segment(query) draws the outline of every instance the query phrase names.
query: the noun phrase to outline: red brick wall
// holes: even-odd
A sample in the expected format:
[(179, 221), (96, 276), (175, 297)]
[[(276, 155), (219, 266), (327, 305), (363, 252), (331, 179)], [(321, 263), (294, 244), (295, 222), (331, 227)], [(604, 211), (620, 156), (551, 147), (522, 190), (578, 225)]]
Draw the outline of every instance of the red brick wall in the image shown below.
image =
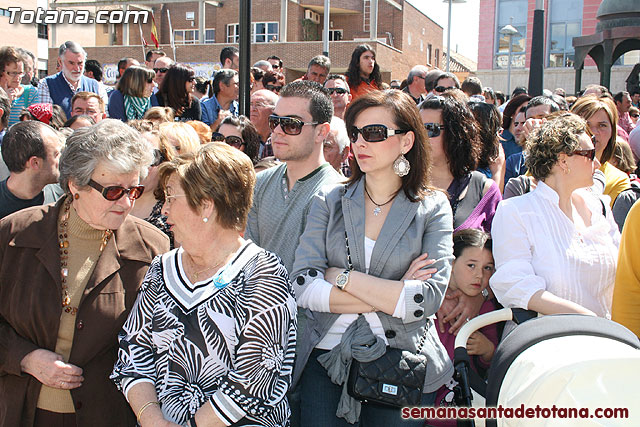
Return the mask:
[(495, 48), (495, 26), (496, 0), (480, 0), (478, 54), (478, 70), (493, 69), (493, 56)]
[[(596, 16), (597, 11), (602, 1), (603, 0), (583, 0), (583, 14), (582, 35), (587, 35), (594, 34), (596, 30), (597, 21)], [(587, 56), (584, 65), (587, 66), (595, 66), (596, 64), (590, 56)]]

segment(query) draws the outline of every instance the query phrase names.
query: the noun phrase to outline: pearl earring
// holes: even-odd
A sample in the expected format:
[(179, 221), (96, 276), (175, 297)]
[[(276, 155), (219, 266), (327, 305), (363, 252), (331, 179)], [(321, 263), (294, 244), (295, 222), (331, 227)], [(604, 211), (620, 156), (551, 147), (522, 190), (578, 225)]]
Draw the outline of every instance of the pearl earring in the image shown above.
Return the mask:
[(202, 219), (203, 223), (207, 223), (208, 221), (208, 219), (209, 218), (205, 217)]

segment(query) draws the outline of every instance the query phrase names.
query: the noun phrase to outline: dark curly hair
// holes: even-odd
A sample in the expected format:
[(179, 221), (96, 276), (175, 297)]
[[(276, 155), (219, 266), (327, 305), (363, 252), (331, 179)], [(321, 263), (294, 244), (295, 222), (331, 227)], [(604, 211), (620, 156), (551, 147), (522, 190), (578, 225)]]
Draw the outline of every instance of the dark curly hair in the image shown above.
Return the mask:
[(478, 160), (478, 168), (488, 168), (490, 164), (496, 160), (499, 154), (499, 138), (498, 134), (501, 127), (500, 112), (494, 105), (483, 102), (472, 102), (468, 104), (478, 123), (479, 138), (481, 145), (481, 151)]
[(255, 127), (246, 116), (242, 115), (238, 116), (228, 116), (221, 122), (220, 126), (227, 124), (234, 126), (240, 130), (245, 146), (244, 152), (252, 161), (254, 165), (258, 162), (260, 143), (260, 135)]
[(441, 110), (443, 125), (443, 147), (450, 171), (454, 178), (460, 178), (465, 176), (476, 169), (481, 151), (481, 145), (478, 132), (478, 125), (470, 109), (457, 92), (463, 93), (458, 89), (450, 89), (441, 96), (431, 97), (420, 104), (420, 110)]
[[(407, 198), (412, 201), (422, 200), (430, 189), (431, 173), (431, 149), (426, 131), (412, 98), (404, 92), (391, 89), (383, 91), (373, 91), (359, 97), (348, 106), (345, 115), (345, 122), (347, 129), (351, 128), (360, 113), (367, 109), (380, 106), (386, 108), (392, 117), (397, 129), (412, 131), (415, 137), (413, 146), (405, 155), (411, 166), (408, 174), (402, 178), (402, 189)], [(349, 185), (356, 182), (364, 175), (355, 159), (350, 159), (352, 174), (347, 181)]]

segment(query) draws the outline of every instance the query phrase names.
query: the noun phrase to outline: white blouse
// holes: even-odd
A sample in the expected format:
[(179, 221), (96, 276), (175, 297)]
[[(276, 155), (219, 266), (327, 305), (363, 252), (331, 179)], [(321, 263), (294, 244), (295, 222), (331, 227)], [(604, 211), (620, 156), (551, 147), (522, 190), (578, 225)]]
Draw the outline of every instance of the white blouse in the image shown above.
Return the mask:
[[(617, 262), (620, 234), (608, 206), (586, 189), (575, 190), (584, 200), (591, 212), (591, 227), (578, 227), (559, 209), (559, 195), (544, 182), (540, 182), (533, 192), (503, 201), (499, 204), (492, 224), (493, 254), (497, 270), (490, 280), (490, 285), (500, 303), (506, 307), (527, 308), (530, 298), (540, 290), (546, 290), (559, 297), (576, 303), (592, 311), (601, 317), (610, 318), (612, 298)], [(606, 218), (603, 214), (603, 205), (606, 210)]]

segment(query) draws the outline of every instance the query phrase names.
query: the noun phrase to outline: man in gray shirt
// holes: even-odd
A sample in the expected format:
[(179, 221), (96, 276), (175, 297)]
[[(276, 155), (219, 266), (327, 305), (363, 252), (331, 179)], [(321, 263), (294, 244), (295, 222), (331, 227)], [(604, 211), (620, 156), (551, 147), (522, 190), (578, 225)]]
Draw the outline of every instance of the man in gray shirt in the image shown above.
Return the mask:
[(285, 86), (281, 92), (273, 114), (268, 121), (272, 130), (271, 138), (274, 154), (283, 164), (261, 172), (257, 176), (253, 205), (249, 214), (246, 236), (260, 246), (277, 254), (282, 260), (287, 269), (291, 270), (299, 238), (305, 229), (307, 215), (314, 195), (325, 185), (339, 182), (341, 176), (324, 160), (323, 143), (329, 132), (333, 109), (333, 104), (325, 88), (315, 82), (305, 81), (296, 81)]

